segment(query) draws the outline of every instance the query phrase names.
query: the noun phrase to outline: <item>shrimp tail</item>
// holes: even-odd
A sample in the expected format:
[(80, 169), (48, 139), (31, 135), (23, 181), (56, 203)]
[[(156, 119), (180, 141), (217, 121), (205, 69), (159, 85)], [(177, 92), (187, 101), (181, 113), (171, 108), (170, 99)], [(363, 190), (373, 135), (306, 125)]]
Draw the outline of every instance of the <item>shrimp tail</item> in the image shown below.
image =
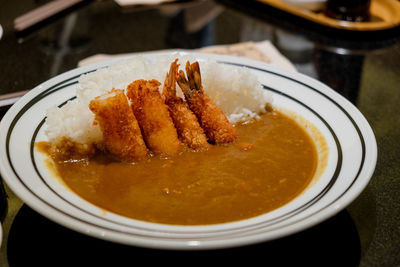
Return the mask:
[(185, 73), (181, 70), (180, 69), (176, 77), (177, 82), (181, 89), (186, 99), (190, 99), (193, 97), (193, 93), (188, 80), (185, 75)]
[(176, 77), (179, 66), (179, 64), (177, 64), (178, 59), (175, 59), (175, 61), (171, 63), (170, 69), (168, 73), (167, 71), (166, 77), (164, 82), (164, 86), (163, 90), (162, 95), (166, 102), (175, 98), (176, 98)]
[(186, 72), (187, 78), (182, 70), (179, 71), (177, 78), (177, 82), (181, 89), (190, 108), (197, 117), (210, 142), (219, 144), (232, 142), (236, 139), (237, 135), (235, 128), (228, 120), (221, 109), (216, 104), (203, 90), (202, 82), (199, 64), (197, 61), (191, 64), (187, 60), (186, 67)]
[[(206, 150), (209, 146), (206, 135), (200, 125), (197, 118), (193, 112), (189, 108), (187, 103), (180, 97), (176, 96), (176, 82), (178, 75), (178, 69), (177, 58), (171, 65), (169, 72), (166, 76), (165, 83), (164, 81), (163, 95), (171, 117), (173, 121), (177, 131), (180, 140), (191, 148), (197, 150)], [(184, 84), (187, 84), (187, 81), (183, 73), (183, 78), (185, 79)], [(189, 93), (191, 92), (188, 87)]]
[(187, 60), (186, 67), (186, 71), (187, 73), (190, 86), (191, 89), (194, 90), (202, 91), (202, 83), (199, 63), (197, 61), (191, 64)]

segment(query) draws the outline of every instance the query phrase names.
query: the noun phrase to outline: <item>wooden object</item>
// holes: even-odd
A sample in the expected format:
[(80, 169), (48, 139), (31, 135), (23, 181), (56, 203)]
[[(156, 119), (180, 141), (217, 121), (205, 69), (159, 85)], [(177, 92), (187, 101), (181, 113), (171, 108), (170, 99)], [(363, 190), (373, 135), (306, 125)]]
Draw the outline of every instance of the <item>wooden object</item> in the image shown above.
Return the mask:
[(283, 0), (256, 0), (258, 1), (305, 19), (309, 20), (322, 25), (335, 28), (356, 31), (371, 31), (382, 30), (392, 28), (400, 25), (400, 2), (396, 0), (371, 0), (371, 6), (370, 10), (371, 16), (371, 20), (367, 22), (356, 22), (337, 20), (326, 16), (322, 10), (316, 11), (300, 8), (297, 6), (289, 4)]

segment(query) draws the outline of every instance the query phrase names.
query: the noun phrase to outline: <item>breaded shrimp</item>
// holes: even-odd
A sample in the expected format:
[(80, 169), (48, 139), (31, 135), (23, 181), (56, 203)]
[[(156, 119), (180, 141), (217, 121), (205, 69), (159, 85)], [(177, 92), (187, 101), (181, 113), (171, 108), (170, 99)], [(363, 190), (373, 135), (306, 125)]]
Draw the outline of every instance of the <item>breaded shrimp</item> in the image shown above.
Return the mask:
[(182, 143), (179, 141), (176, 129), (170, 116), (168, 109), (161, 96), (158, 88), (160, 84), (157, 80), (136, 80), (129, 85), (127, 89), (127, 95), (131, 102), (132, 109), (138, 121), (143, 133), (144, 139), (148, 147), (154, 154), (168, 157), (176, 155), (180, 152), (183, 147)]
[(124, 161), (131, 162), (137, 161), (146, 158), (148, 151), (144, 141), (137, 121), (130, 107), (123, 90), (119, 90), (113, 89), (107, 94), (97, 97), (90, 102), (89, 107), (91, 111), (95, 114), (95, 120), (99, 125), (103, 133), (104, 145), (109, 152)]
[(177, 59), (171, 64), (170, 69), (168, 74), (167, 72), (162, 93), (169, 111), (171, 117), (177, 130), (178, 136), (180, 140), (191, 148), (196, 150), (200, 150), (207, 149), (209, 145), (208, 141), (203, 129), (201, 127), (196, 116), (189, 108), (186, 102), (180, 97), (176, 96), (176, 77), (178, 66)]
[(184, 73), (181, 69), (177, 76), (177, 81), (184, 94), (185, 98), (191, 109), (197, 117), (209, 140), (209, 141), (217, 144), (233, 142), (237, 137), (236, 129), (228, 120), (224, 113), (222, 111), (215, 103), (204, 91), (202, 86), (199, 63), (197, 62), (191, 64), (187, 60), (186, 68), (187, 80)]

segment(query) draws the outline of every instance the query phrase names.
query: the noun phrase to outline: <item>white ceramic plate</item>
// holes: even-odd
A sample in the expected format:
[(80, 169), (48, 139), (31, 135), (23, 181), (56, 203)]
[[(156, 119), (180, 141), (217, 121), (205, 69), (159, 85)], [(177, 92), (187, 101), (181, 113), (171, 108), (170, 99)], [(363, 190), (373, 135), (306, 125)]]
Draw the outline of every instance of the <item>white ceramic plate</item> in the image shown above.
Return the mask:
[[(114, 60), (72, 70), (51, 79), (36, 87), (12, 106), (1, 122), (0, 129), (0, 164), (2, 176), (11, 189), (26, 203), (38, 212), (61, 225), (92, 236), (125, 244), (155, 248), (174, 249), (206, 249), (232, 247), (265, 241), (285, 236), (310, 227), (334, 215), (344, 208), (360, 194), (367, 184), (374, 171), (377, 157), (377, 148), (373, 132), (363, 115), (347, 100), (320, 82), (295, 72), (289, 72), (264, 63), (235, 57), (200, 54), (190, 54), (200, 61), (212, 58), (220, 63), (247, 67), (258, 77), (265, 89), (272, 92), (275, 106), (283, 107), (301, 115), (317, 127), (324, 136), (329, 147), (328, 163), (321, 177), (301, 195), (286, 205), (269, 213), (246, 220), (228, 223), (204, 226), (181, 226), (150, 223), (126, 218), (100, 209), (82, 199), (67, 189), (53, 177), (45, 167), (41, 154), (35, 151), (33, 144), (37, 141), (46, 139), (43, 130), (46, 110), (53, 105), (61, 105), (75, 96), (75, 89), (80, 75), (111, 64)], [(157, 60), (158, 54), (145, 54), (146, 59)]]

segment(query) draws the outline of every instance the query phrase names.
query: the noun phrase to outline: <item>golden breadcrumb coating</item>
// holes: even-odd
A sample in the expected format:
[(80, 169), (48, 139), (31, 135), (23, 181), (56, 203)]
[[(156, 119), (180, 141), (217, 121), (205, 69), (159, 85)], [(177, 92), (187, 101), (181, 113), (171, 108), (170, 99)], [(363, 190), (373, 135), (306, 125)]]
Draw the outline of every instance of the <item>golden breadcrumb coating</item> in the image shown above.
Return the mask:
[(113, 89), (107, 94), (97, 97), (90, 102), (89, 107), (91, 111), (95, 114), (95, 120), (99, 125), (102, 131), (104, 144), (107, 150), (112, 154), (124, 161), (133, 162), (146, 158), (148, 154), (148, 151), (142, 136), (140, 128), (123, 90), (119, 90)]
[(177, 75), (177, 81), (183, 92), (186, 100), (190, 108), (197, 117), (208, 138), (209, 141), (218, 144), (227, 143), (235, 141), (237, 137), (236, 129), (229, 121), (222, 111), (215, 103), (204, 91), (201, 82), (200, 70), (198, 62), (196, 62), (190, 65), (189, 60), (186, 65), (187, 80), (184, 73), (181, 69)]
[(175, 126), (180, 140), (191, 148), (193, 149), (200, 150), (207, 149), (209, 146), (206, 135), (200, 125), (197, 118), (194, 114), (189, 108), (186, 102), (180, 97), (176, 96), (176, 77), (178, 66), (177, 59), (171, 64), (169, 73), (167, 73), (166, 78), (164, 84), (163, 92), (163, 96), (167, 105)]
[(169, 114), (168, 108), (161, 96), (158, 88), (160, 84), (157, 80), (136, 80), (129, 85), (127, 89), (127, 95), (131, 102), (132, 109), (141, 127), (144, 139), (148, 147), (154, 154), (168, 157), (179, 154), (182, 150), (183, 146), (179, 139), (174, 125), (172, 119)]

